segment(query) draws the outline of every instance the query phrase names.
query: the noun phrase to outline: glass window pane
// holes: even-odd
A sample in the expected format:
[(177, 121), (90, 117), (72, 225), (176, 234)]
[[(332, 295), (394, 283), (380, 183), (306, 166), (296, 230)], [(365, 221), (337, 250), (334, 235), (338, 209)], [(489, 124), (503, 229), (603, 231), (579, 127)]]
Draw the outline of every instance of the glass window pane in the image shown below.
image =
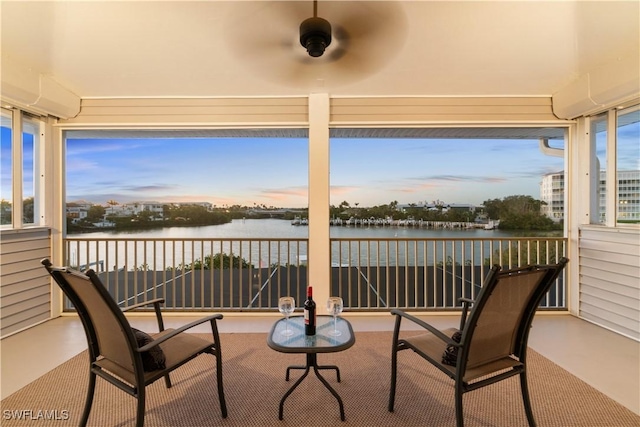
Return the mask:
[(617, 138), (617, 178), (618, 182), (617, 189), (617, 223), (640, 223), (640, 106), (618, 111)]
[(1, 112), (0, 164), (0, 190), (1, 194), (0, 219), (0, 225), (5, 226), (12, 225), (12, 137), (11, 112), (3, 108)]
[(595, 197), (597, 201), (597, 212), (591, 212), (592, 223), (605, 223), (607, 215), (606, 208), (606, 176), (607, 154), (607, 113), (592, 118), (591, 123), (591, 136), (592, 146), (595, 151), (595, 165), (592, 165), (592, 172), (596, 175), (592, 181), (592, 197)]
[[(110, 138), (107, 130), (103, 139), (97, 130), (92, 138), (75, 138), (72, 130), (66, 134), (66, 158), (67, 232), (71, 234), (87, 230), (159, 228), (165, 226), (185, 225), (184, 221), (206, 225), (244, 217), (259, 218), (280, 218), (290, 214), (283, 212), (283, 207), (304, 211), (308, 206), (308, 140), (304, 138), (254, 138), (192, 137), (160, 138), (146, 137), (143, 131), (137, 139), (134, 131), (131, 138)], [(206, 215), (200, 210), (189, 212), (189, 205), (199, 205), (207, 209)]]
[(37, 142), (39, 134), (37, 124), (32, 121), (25, 120), (23, 124), (23, 139), (22, 143), (23, 147), (23, 193), (22, 197), (23, 203), (23, 225), (33, 225), (37, 223), (36, 219), (40, 217), (35, 215), (37, 203), (36, 196), (36, 186), (35, 177), (38, 176), (36, 168), (37, 166), (35, 153), (36, 153)]
[[(331, 139), (331, 219), (345, 224), (371, 223), (383, 223), (396, 220), (454, 222), (468, 228), (494, 224), (500, 219), (502, 226), (518, 228), (561, 230), (564, 216), (564, 157), (549, 156), (541, 152), (539, 140), (524, 139), (400, 138), (335, 138)], [(511, 207), (519, 203), (521, 216), (509, 216)], [(554, 141), (554, 148), (562, 148), (562, 141)], [(332, 233), (340, 233), (339, 229), (331, 229)]]

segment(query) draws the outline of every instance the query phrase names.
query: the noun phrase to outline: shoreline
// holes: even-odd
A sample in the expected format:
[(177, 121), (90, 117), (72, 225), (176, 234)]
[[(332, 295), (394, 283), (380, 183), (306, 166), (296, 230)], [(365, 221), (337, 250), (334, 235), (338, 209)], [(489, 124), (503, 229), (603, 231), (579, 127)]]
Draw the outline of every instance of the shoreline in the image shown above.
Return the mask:
[[(476, 224), (474, 223), (456, 223), (449, 221), (415, 221), (415, 223), (402, 222), (398, 220), (390, 224), (355, 223), (330, 224), (330, 228), (340, 233), (349, 230), (360, 233), (366, 231), (381, 232), (393, 230), (397, 232), (408, 233), (412, 231), (432, 232), (472, 233), (485, 232), (489, 235), (493, 233), (505, 233), (519, 237), (534, 236), (563, 237), (563, 230), (515, 230), (495, 228), (486, 230), (485, 225), (469, 227), (459, 225)], [(152, 227), (98, 228), (68, 231), (66, 236), (81, 236), (99, 233), (103, 233), (111, 235), (128, 234), (142, 234), (148, 232), (159, 235), (172, 229), (193, 230), (199, 230), (210, 227), (216, 227), (221, 229), (238, 225), (246, 226), (250, 224), (264, 223), (277, 224), (278, 228), (292, 230), (295, 238), (308, 229), (307, 224), (294, 224), (291, 220), (279, 218), (235, 218), (228, 222), (216, 224), (202, 224), (198, 225), (186, 224), (175, 224)], [(388, 236), (392, 238), (401, 236)], [(245, 230), (240, 234), (245, 235)], [(241, 236), (229, 236), (233, 237), (243, 237)], [(263, 237), (261, 232), (259, 237)]]

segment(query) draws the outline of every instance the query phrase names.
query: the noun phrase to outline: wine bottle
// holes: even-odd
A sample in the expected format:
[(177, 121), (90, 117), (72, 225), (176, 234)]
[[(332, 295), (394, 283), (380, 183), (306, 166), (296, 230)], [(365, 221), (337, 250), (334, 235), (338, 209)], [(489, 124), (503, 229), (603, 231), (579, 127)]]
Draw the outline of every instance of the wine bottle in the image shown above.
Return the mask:
[(305, 333), (307, 335), (316, 335), (316, 304), (312, 296), (312, 288), (310, 285), (307, 290), (307, 298), (304, 304), (304, 311)]

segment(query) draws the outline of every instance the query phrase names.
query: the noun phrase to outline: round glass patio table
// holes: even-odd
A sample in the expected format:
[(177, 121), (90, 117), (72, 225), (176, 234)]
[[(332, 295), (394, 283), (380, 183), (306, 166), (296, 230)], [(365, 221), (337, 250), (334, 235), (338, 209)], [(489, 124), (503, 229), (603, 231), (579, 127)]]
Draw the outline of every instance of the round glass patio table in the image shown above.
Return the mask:
[(279, 410), (279, 419), (283, 420), (283, 410), (285, 400), (306, 377), (312, 368), (318, 378), (337, 400), (339, 404), (341, 420), (345, 420), (343, 401), (339, 395), (319, 372), (321, 370), (331, 369), (336, 371), (337, 381), (340, 382), (340, 371), (336, 365), (317, 365), (317, 354), (343, 351), (351, 347), (355, 342), (355, 337), (350, 323), (342, 317), (337, 318), (336, 327), (342, 334), (338, 336), (333, 336), (328, 333), (333, 330), (334, 325), (332, 316), (318, 314), (316, 324), (316, 334), (312, 336), (305, 335), (303, 316), (297, 316), (289, 317), (288, 328), (294, 332), (292, 336), (286, 336), (281, 333), (285, 327), (285, 319), (278, 320), (272, 327), (267, 339), (268, 346), (276, 351), (284, 353), (306, 353), (306, 364), (287, 367), (285, 379), (289, 382), (290, 371), (294, 369), (305, 370), (302, 375), (285, 394), (280, 401)]

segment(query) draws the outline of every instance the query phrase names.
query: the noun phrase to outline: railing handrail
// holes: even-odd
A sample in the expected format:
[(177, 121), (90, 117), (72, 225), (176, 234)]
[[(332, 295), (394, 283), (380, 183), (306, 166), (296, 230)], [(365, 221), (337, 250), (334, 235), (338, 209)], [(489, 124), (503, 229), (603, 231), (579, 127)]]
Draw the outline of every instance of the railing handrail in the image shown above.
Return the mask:
[(290, 241), (308, 241), (308, 238), (283, 238), (273, 237), (275, 238), (267, 237), (244, 238), (222, 237), (191, 238), (193, 237), (185, 238), (155, 238), (133, 237), (120, 237), (116, 238), (108, 237), (98, 237), (94, 238), (90, 237), (85, 238), (76, 235), (66, 236), (64, 240), (75, 241), (81, 241), (85, 240), (90, 241), (107, 241), (112, 240), (135, 241), (154, 241), (158, 242), (173, 241), (209, 241), (230, 240), (242, 242), (265, 241), (275, 241), (279, 242)]

